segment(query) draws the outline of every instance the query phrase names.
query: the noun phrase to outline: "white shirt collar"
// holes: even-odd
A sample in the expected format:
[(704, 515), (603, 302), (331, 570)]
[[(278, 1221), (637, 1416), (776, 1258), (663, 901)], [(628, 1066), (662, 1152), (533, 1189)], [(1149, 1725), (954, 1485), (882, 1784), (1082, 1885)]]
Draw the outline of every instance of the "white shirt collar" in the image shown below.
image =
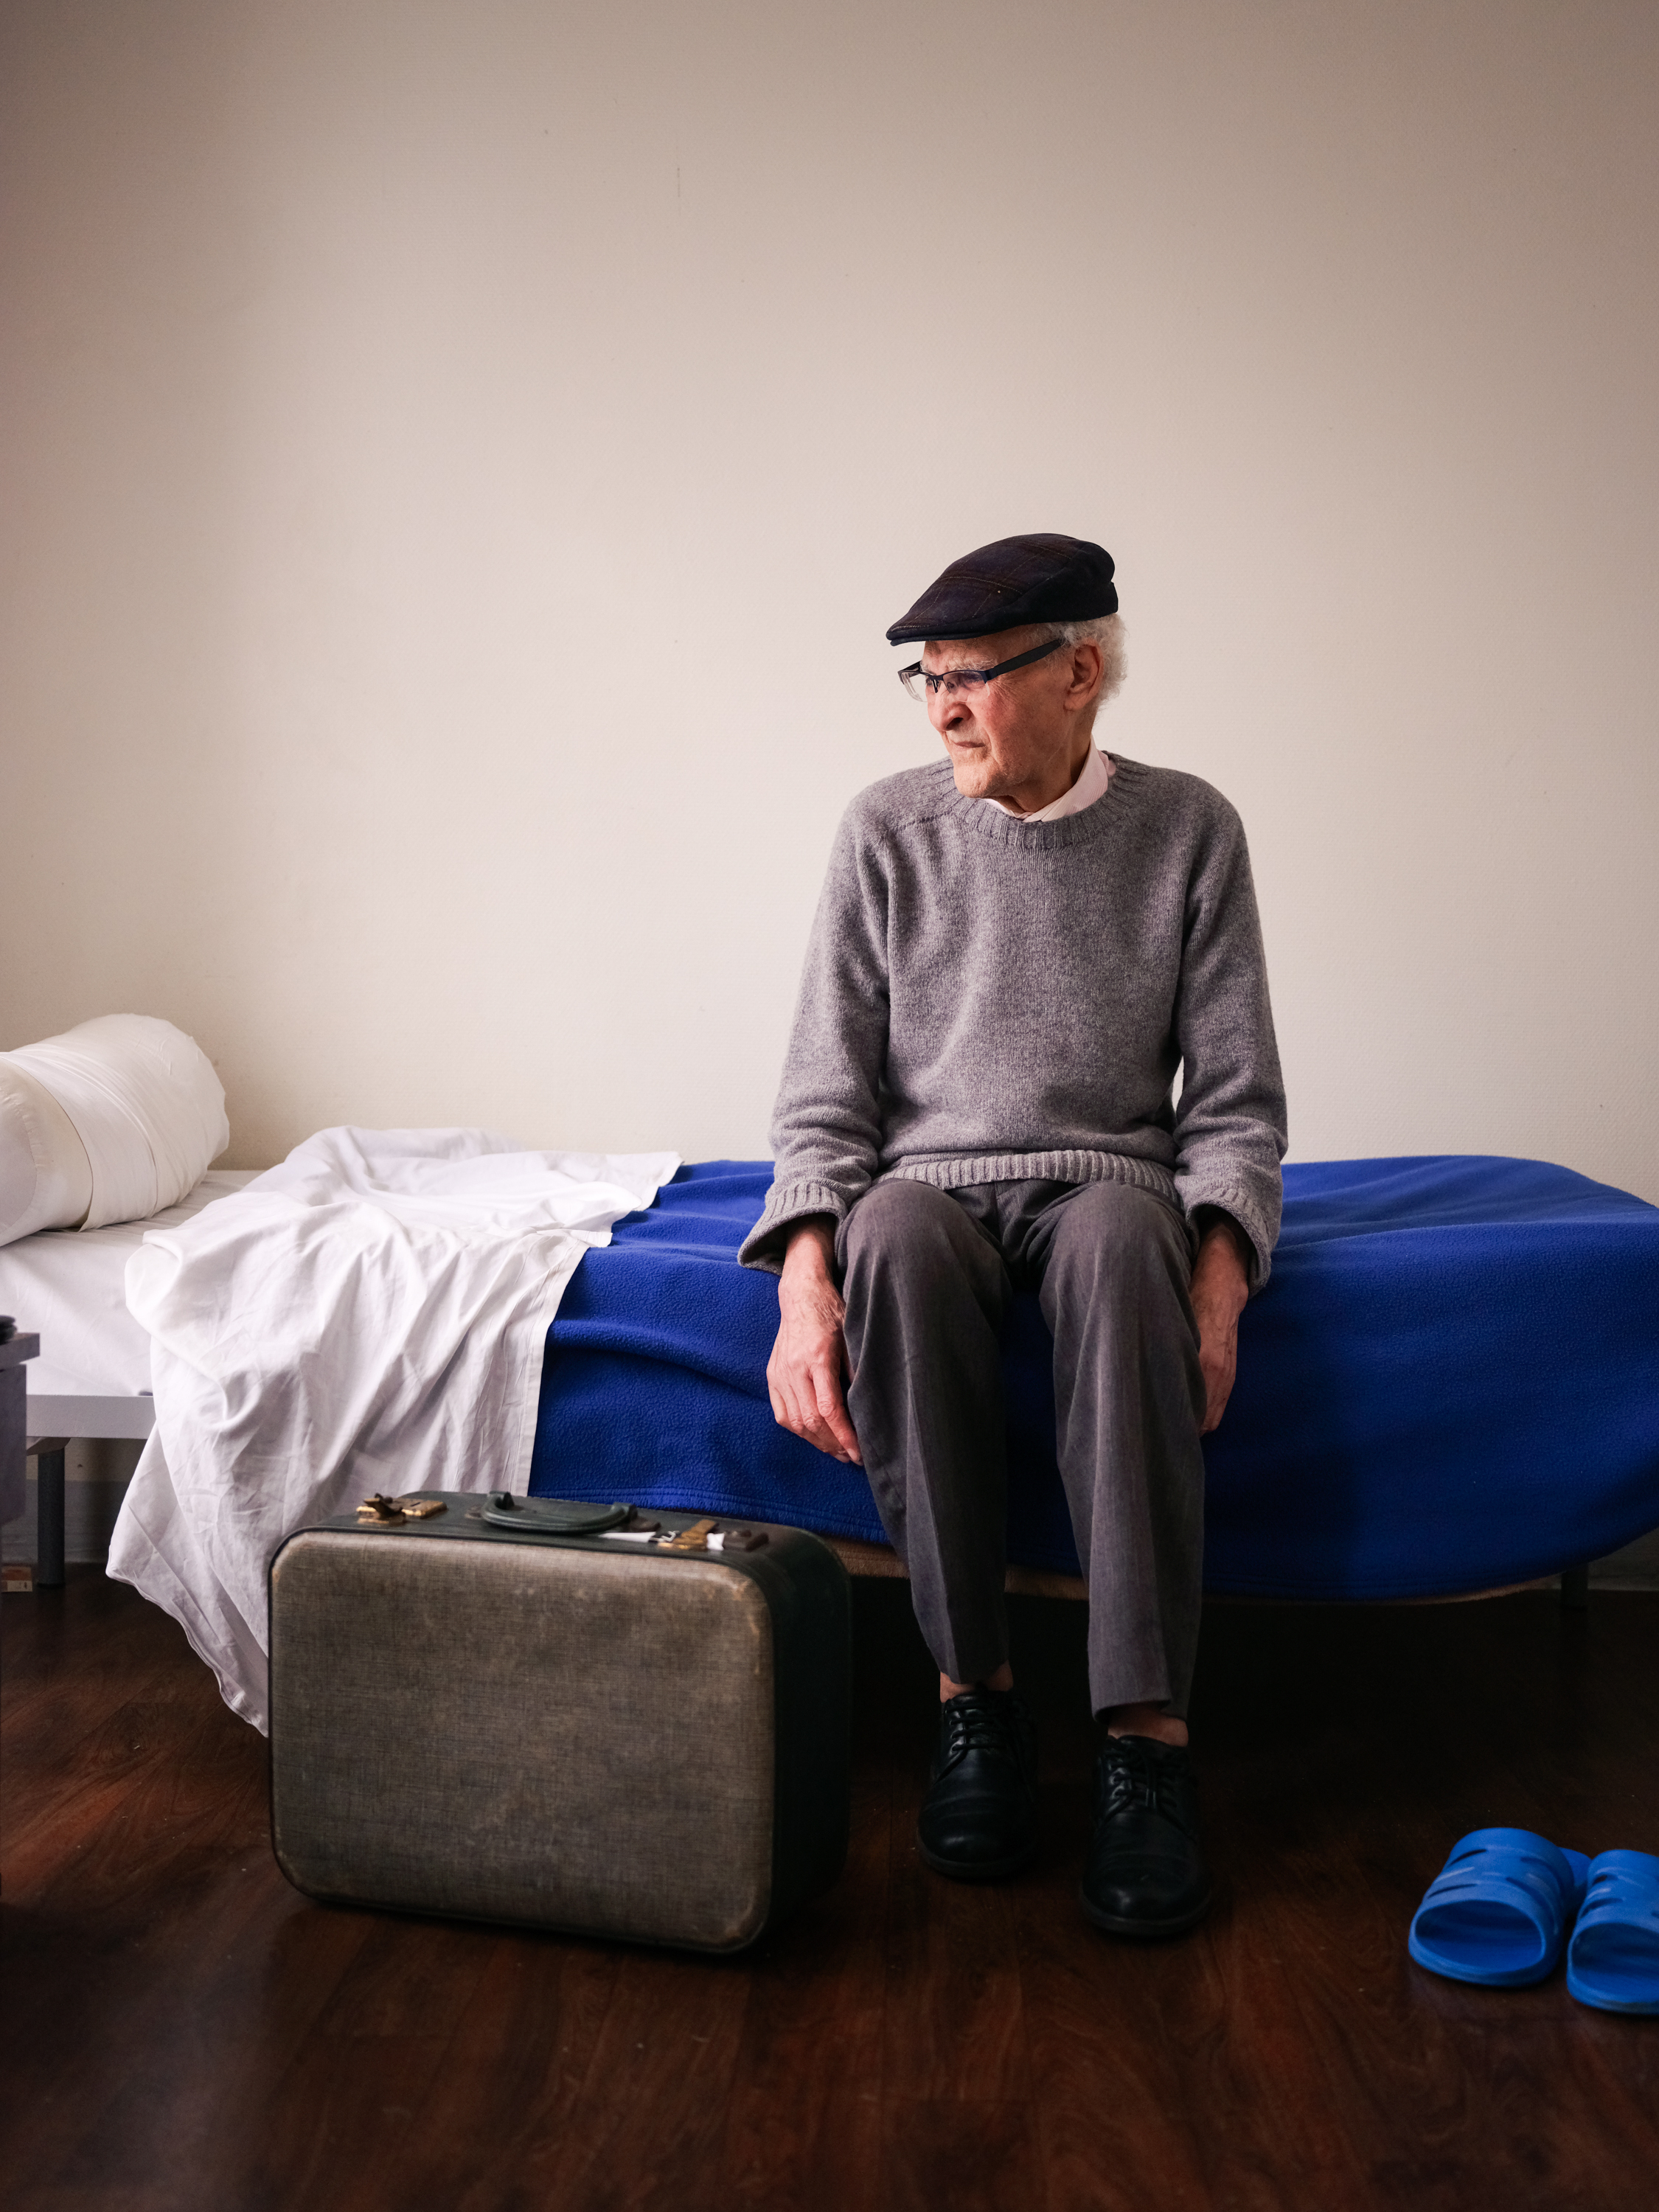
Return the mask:
[(1097, 747), (1091, 746), (1077, 779), (1068, 791), (1045, 807), (1030, 814), (1019, 814), (998, 799), (982, 802), (994, 806), (1009, 817), (1027, 825), (1054, 821), (1083, 811), (1106, 794), (1115, 764)]

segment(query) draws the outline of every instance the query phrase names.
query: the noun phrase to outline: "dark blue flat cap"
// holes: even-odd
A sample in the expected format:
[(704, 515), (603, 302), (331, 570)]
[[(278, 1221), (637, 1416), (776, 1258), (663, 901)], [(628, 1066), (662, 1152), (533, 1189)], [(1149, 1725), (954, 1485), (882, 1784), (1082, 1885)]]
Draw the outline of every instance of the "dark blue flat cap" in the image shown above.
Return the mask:
[(1097, 544), (1054, 533), (1030, 533), (994, 542), (954, 561), (902, 618), (885, 632), (890, 644), (973, 638), (1030, 623), (1081, 621), (1115, 613), (1118, 607), (1112, 556)]

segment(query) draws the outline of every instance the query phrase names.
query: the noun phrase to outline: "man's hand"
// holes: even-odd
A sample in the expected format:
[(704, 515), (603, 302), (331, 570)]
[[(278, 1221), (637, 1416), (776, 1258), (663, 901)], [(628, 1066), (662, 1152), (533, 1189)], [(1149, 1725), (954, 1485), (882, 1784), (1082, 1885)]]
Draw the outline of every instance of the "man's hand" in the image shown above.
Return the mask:
[(790, 1234), (779, 1285), (781, 1323), (767, 1371), (770, 1404), (779, 1424), (840, 1462), (861, 1464), (861, 1455), (845, 1405), (842, 1383), (848, 1375), (843, 1328), (845, 1308), (833, 1278), (834, 1226), (826, 1218), (818, 1216), (794, 1225)]
[(1200, 1243), (1191, 1279), (1190, 1298), (1200, 1334), (1200, 1359), (1207, 1395), (1200, 1434), (1213, 1432), (1220, 1422), (1236, 1377), (1237, 1321), (1248, 1300), (1250, 1246), (1231, 1218), (1216, 1209), (1203, 1209), (1200, 1214)]

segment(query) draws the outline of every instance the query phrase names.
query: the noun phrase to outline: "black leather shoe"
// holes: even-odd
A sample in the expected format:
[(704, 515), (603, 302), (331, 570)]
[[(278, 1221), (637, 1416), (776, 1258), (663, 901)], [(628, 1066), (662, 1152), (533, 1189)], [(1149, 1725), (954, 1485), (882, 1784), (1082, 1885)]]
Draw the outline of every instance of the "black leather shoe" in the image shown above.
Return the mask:
[(917, 1838), (921, 1857), (935, 1872), (960, 1880), (990, 1881), (1011, 1875), (1030, 1862), (1036, 1850), (1036, 1732), (1032, 1720), (1015, 1693), (975, 1690), (963, 1692), (943, 1704), (929, 1790), (918, 1820)]
[(1111, 1934), (1133, 1937), (1164, 1937), (1184, 1933), (1202, 1917), (1211, 1901), (1211, 1881), (1199, 1844), (1196, 1785), (1188, 1750), (1152, 1739), (1125, 1735), (1107, 1739), (1097, 1762), (1094, 1824), (1079, 1893), (1082, 1909), (1091, 1923)]

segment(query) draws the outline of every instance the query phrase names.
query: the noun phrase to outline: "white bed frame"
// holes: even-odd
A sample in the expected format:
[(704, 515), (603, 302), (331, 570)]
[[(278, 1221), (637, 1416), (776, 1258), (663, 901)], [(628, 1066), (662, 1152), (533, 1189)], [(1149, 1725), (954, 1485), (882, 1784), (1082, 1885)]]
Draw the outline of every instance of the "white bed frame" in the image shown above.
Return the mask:
[(58, 1435), (67, 1440), (143, 1439), (148, 1437), (155, 1423), (154, 1400), (148, 1393), (135, 1397), (36, 1394), (30, 1391), (26, 1405), (29, 1436)]

